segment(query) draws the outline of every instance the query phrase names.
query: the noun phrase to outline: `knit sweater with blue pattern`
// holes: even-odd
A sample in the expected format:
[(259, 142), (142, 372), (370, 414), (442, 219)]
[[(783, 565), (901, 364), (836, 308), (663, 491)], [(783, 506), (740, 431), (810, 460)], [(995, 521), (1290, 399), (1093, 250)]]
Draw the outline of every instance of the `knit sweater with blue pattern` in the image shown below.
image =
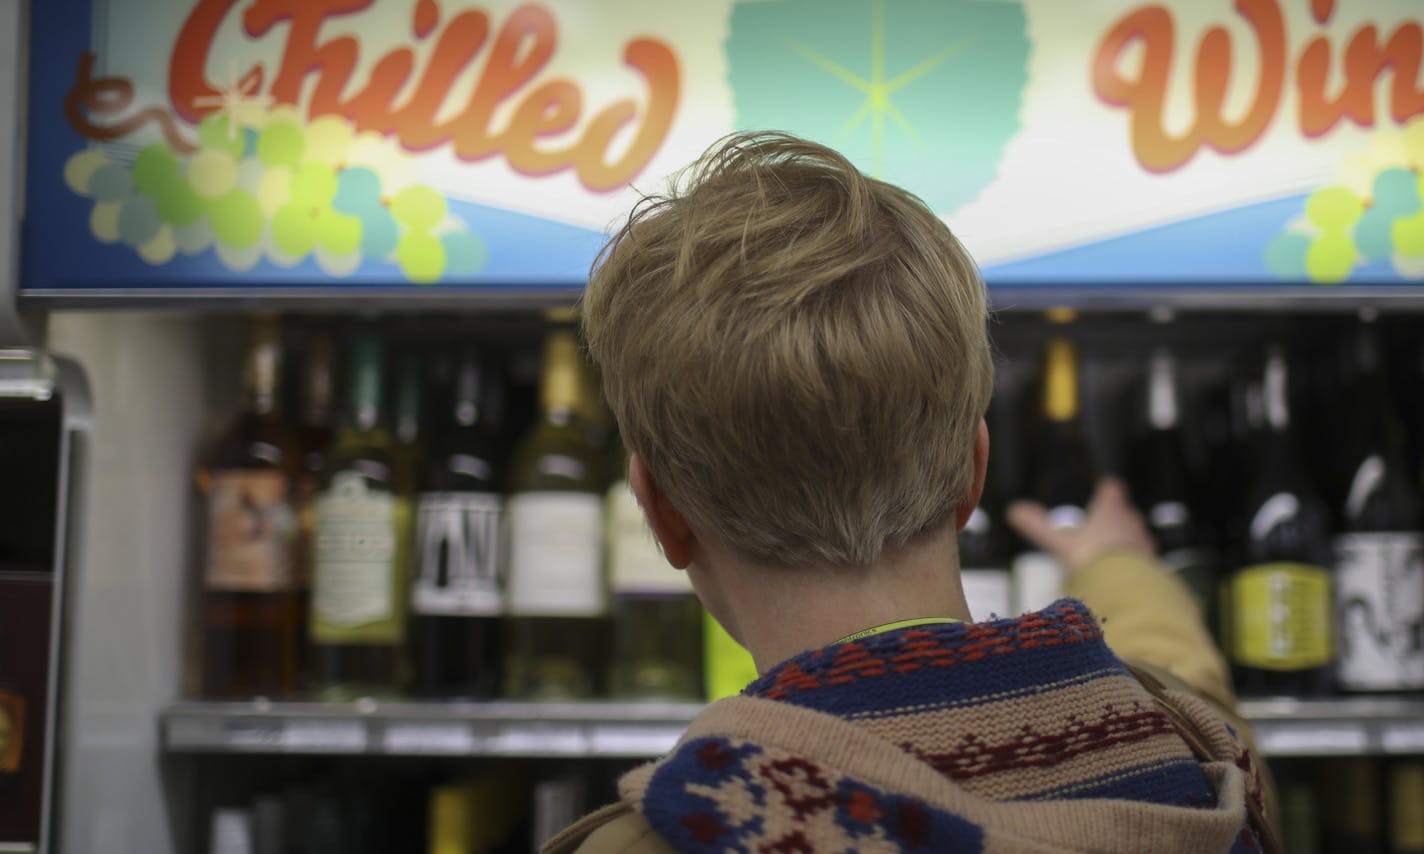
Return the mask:
[(737, 697), (715, 703), (700, 715), (670, 756), (625, 775), (619, 789), (660, 838), (679, 851), (980, 851), (1243, 852), (1260, 850), (1247, 818), (1248, 797), (1264, 810), (1260, 779), (1248, 748), (1212, 705), (1185, 692), (1169, 692), (1173, 704), (1209, 741), (1211, 761), (1198, 762), (1169, 717), (1104, 642), (1100, 625), (1082, 603), (1068, 598), (1042, 611), (1013, 619), (904, 628), (803, 653), (770, 670)]

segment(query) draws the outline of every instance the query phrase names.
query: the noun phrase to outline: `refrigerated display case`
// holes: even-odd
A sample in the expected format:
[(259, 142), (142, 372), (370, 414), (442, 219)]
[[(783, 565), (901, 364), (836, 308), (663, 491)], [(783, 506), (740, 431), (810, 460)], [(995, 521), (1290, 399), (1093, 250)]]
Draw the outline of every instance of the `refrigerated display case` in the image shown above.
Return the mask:
[[(1424, 171), (1416, 90), (1353, 57), (1376, 43), (1417, 62), (1418, 12), (1409, 4), (1110, 4), (863, 3), (831, 16), (809, 1), (677, 4), (381, 3), (338, 13), (300, 4), (119, 0), (63, 0), (0, 7), (0, 31), (16, 43), (0, 81), (0, 115), (15, 116), (20, 132), (0, 137), (0, 154), (27, 142), (26, 167), (0, 171), (0, 256), (12, 271), (0, 293), (0, 342), (67, 354), (95, 391), (86, 511), (68, 521), (80, 550), (61, 623), (59, 823), (66, 850), (200, 851), (209, 845), (211, 810), (234, 807), (236, 780), (256, 790), (316, 761), (485, 764), (498, 760), (623, 762), (666, 750), (697, 704), (207, 701), (190, 696), (191, 607), (202, 517), (189, 484), (199, 451), (233, 407), (238, 309), (349, 317), (361, 312), (478, 326), (511, 315), (532, 335), (538, 310), (573, 303), (604, 235), (636, 198), (730, 129), (776, 126), (835, 143), (864, 168), (912, 188), (949, 221), (982, 263), (999, 320), (1005, 387), (1026, 384), (1042, 332), (1033, 312), (1060, 304), (1079, 308), (1082, 333), (1095, 340), (1084, 394), (1108, 400), (1131, 380), (1144, 341), (1181, 337), (1215, 377), (1236, 368), (1212, 340), (1253, 347), (1277, 332), (1326, 341), (1362, 306), (1414, 324), (1424, 310), (1423, 223), (1408, 208), (1405, 174)], [(1424, 754), (1424, 705), (1415, 697), (1248, 700), (1263, 750), (1278, 757)], [(405, 73), (424, 99), (395, 117), (385, 75)], [(1102, 445), (1119, 446), (1125, 431), (1107, 404), (1088, 426)], [(471, 45), (443, 81), (432, 56), (465, 38)], [(533, 45), (543, 62), (513, 69), (517, 44)], [(1347, 97), (1332, 103), (1320, 89), (1337, 76)], [(437, 121), (435, 108), (447, 97), (460, 122)], [(1151, 319), (1165, 309), (1176, 313), (1175, 333)], [(540, 107), (574, 113), (539, 125)], [(1218, 100), (1181, 95), (1177, 79)]]

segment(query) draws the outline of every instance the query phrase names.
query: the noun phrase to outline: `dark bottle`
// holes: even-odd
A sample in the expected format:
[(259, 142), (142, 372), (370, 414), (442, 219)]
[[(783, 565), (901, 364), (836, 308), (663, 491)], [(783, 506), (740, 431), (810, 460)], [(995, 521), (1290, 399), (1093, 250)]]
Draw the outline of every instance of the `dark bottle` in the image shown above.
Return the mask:
[(1389, 396), (1378, 332), (1373, 323), (1364, 323), (1354, 342), (1354, 380), (1347, 410), (1350, 414), (1343, 439), (1345, 480), (1340, 518), (1341, 533), (1335, 538), (1335, 588), (1340, 654), (1337, 673), (1339, 687), (1347, 691), (1410, 691), (1424, 689), (1424, 532), (1424, 510), (1414, 480), (1406, 470), (1403, 435)]
[(413, 474), (423, 470), (425, 461), (424, 408), (424, 397), (425, 387), (422, 357), (415, 352), (407, 350), (398, 357), (395, 371), (393, 430), (397, 452), (403, 459), (402, 463), (408, 472)]
[[(1031, 472), (1029, 497), (1047, 507), (1049, 523), (1056, 527), (1073, 528), (1082, 525), (1095, 482), (1095, 471), (1090, 450), (1081, 425), (1076, 347), (1070, 339), (1058, 337), (1049, 340), (1045, 348), (1042, 384), (1042, 414)], [(1040, 551), (1029, 551), (1016, 556), (1013, 565), (1013, 612), (1019, 614), (1045, 607), (1062, 594), (1064, 570), (1052, 556)]]
[(1331, 578), (1327, 568), (1331, 559), (1328, 510), (1305, 472), (1291, 417), (1287, 363), (1283, 350), (1274, 346), (1268, 354), (1261, 391), (1264, 422), (1255, 442), (1254, 467), (1238, 523), (1243, 562), (1229, 580), (1230, 617), (1228, 650), (1242, 695), (1305, 695), (1325, 693), (1330, 689), (1334, 644)]
[(353, 336), (348, 363), (349, 385), (344, 422), (329, 456), (316, 504), (315, 568), (311, 629), (314, 669), (320, 697), (331, 700), (345, 700), (368, 695), (394, 695), (400, 690), (407, 596), (406, 579), (409, 558), (410, 478), (383, 416), (383, 343), (373, 332), (363, 331)]
[(1377, 761), (1369, 758), (1330, 759), (1321, 771), (1328, 781), (1327, 788), (1328, 798), (1321, 804), (1323, 816), (1322, 849), (1328, 852), (1349, 852), (1353, 854), (1381, 854), (1385, 849), (1384, 817), (1386, 802), (1382, 791), (1380, 769)]
[(1161, 348), (1154, 351), (1149, 361), (1146, 401), (1147, 429), (1135, 450), (1132, 481), (1134, 501), (1143, 509), (1146, 522), (1158, 545), (1163, 563), (1183, 580), (1194, 595), (1209, 626), (1215, 626), (1215, 562), (1207, 527), (1198, 516), (1195, 506), (1196, 485), (1187, 465), (1185, 444), (1180, 420), (1180, 393), (1177, 361), (1169, 350)]
[(284, 697), (295, 692), (300, 631), (298, 605), (294, 586), (297, 526), (293, 494), (297, 463), (296, 446), (278, 411), (281, 349), (279, 325), (273, 316), (255, 320), (245, 366), (243, 408), (206, 459), (199, 481), (207, 486), (207, 540), (202, 591), (202, 695), (209, 698)]
[(469, 348), (461, 355), (455, 378), (448, 422), (434, 445), (418, 499), (410, 626), (415, 694), (431, 697), (489, 698), (499, 693), (499, 663), (505, 542), (498, 415), (500, 384), (476, 351)]
[(334, 441), (336, 366), (336, 351), (333, 337), (328, 332), (315, 332), (308, 341), (301, 373), (302, 396), (297, 436), (300, 458), (296, 487), (296, 505), (299, 529), (294, 580), (298, 605), (298, 625), (302, 627), (303, 642), (300, 646), (299, 669), (302, 684), (310, 685), (309, 646), (305, 641), (306, 629), (310, 624), (311, 589), (314, 570), (314, 544), (316, 521), (316, 500), (328, 453)]

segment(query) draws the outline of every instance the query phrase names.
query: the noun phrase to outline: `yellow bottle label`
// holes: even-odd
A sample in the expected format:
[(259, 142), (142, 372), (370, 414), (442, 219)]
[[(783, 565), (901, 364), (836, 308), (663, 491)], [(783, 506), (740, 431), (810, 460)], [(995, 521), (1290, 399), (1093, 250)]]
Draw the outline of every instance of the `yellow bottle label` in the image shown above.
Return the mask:
[(1245, 666), (1278, 671), (1302, 670), (1327, 665), (1334, 657), (1334, 640), (1330, 575), (1325, 569), (1312, 565), (1282, 562), (1249, 567), (1238, 572), (1230, 583), (1232, 614), (1230, 637), (1233, 661)]
[(704, 613), (704, 635), (705, 673), (707, 700), (713, 701), (738, 694), (758, 677), (755, 663), (750, 653), (744, 648), (708, 613)]

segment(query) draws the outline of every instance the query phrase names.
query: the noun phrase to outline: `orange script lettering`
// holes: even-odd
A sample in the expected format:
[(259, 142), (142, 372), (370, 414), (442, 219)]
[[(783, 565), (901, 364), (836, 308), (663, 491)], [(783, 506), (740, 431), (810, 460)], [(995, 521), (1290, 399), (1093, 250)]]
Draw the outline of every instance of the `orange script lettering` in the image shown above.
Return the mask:
[[(359, 130), (376, 131), (395, 138), (407, 150), (422, 151), (449, 143), (458, 159), (471, 162), (501, 154), (516, 171), (538, 177), (571, 168), (585, 188), (607, 192), (625, 186), (650, 162), (669, 132), (680, 98), (680, 70), (676, 54), (661, 40), (636, 37), (623, 46), (622, 60), (647, 83), (646, 103), (621, 98), (592, 113), (578, 134), (573, 131), (586, 110), (584, 91), (575, 80), (540, 77), (558, 47), (557, 21), (545, 7), (531, 3), (516, 7), (493, 33), (489, 14), (479, 9), (463, 10), (443, 23), (435, 0), (414, 3), (410, 35), (414, 42), (434, 41), (422, 68), (413, 47), (397, 47), (378, 58), (361, 86), (351, 81), (362, 50), (358, 35), (320, 36), (324, 22), (364, 12), (375, 0), (254, 0), (242, 15), (243, 33), (255, 40), (282, 26), (286, 34), (280, 64), (265, 90), (276, 102), (297, 105), (308, 87), (307, 115), (335, 114), (349, 118)], [(180, 31), (170, 62), (169, 93), (176, 114), (192, 124), (206, 112), (196, 105), (217, 92), (204, 74), (213, 40), (239, 0), (199, 0)], [(470, 96), (461, 109), (442, 120), (438, 116), (457, 81), (483, 52), (484, 58)], [(255, 63), (242, 78), (256, 81), (255, 93), (262, 91), (267, 69)], [(494, 112), (507, 103), (510, 118), (497, 122)]]
[[(1208, 29), (1198, 44), (1193, 68), (1193, 107), (1188, 128), (1176, 135), (1164, 127), (1168, 88), (1173, 71), (1175, 27), (1171, 12), (1159, 5), (1142, 6), (1118, 20), (1099, 43), (1093, 60), (1092, 81), (1096, 94), (1107, 103), (1128, 110), (1131, 145), (1141, 166), (1155, 172), (1168, 172), (1185, 165), (1204, 145), (1226, 154), (1238, 153), (1255, 143), (1271, 125), (1285, 94), (1289, 64), (1284, 17), (1277, 0), (1238, 0), (1233, 6), (1252, 28), (1259, 57), (1256, 90), (1244, 115), (1234, 119), (1224, 116), (1224, 103), (1235, 73), (1231, 36), (1221, 25)], [(1301, 131), (1307, 138), (1323, 135), (1345, 117), (1365, 128), (1375, 124), (1375, 91), (1386, 70), (1393, 75), (1389, 113), (1398, 124), (1424, 111), (1424, 95), (1419, 76), (1424, 37), (1418, 21), (1401, 22), (1383, 41), (1376, 25), (1362, 26), (1352, 34), (1339, 58), (1341, 83), (1334, 94), (1326, 94), (1334, 53), (1329, 37), (1319, 33), (1305, 44), (1293, 69), (1299, 104), (1298, 118)], [(1318, 24), (1327, 24), (1334, 10), (1334, 0), (1311, 0), (1312, 15)], [(1124, 54), (1140, 43), (1143, 61), (1134, 74), (1121, 69)]]

